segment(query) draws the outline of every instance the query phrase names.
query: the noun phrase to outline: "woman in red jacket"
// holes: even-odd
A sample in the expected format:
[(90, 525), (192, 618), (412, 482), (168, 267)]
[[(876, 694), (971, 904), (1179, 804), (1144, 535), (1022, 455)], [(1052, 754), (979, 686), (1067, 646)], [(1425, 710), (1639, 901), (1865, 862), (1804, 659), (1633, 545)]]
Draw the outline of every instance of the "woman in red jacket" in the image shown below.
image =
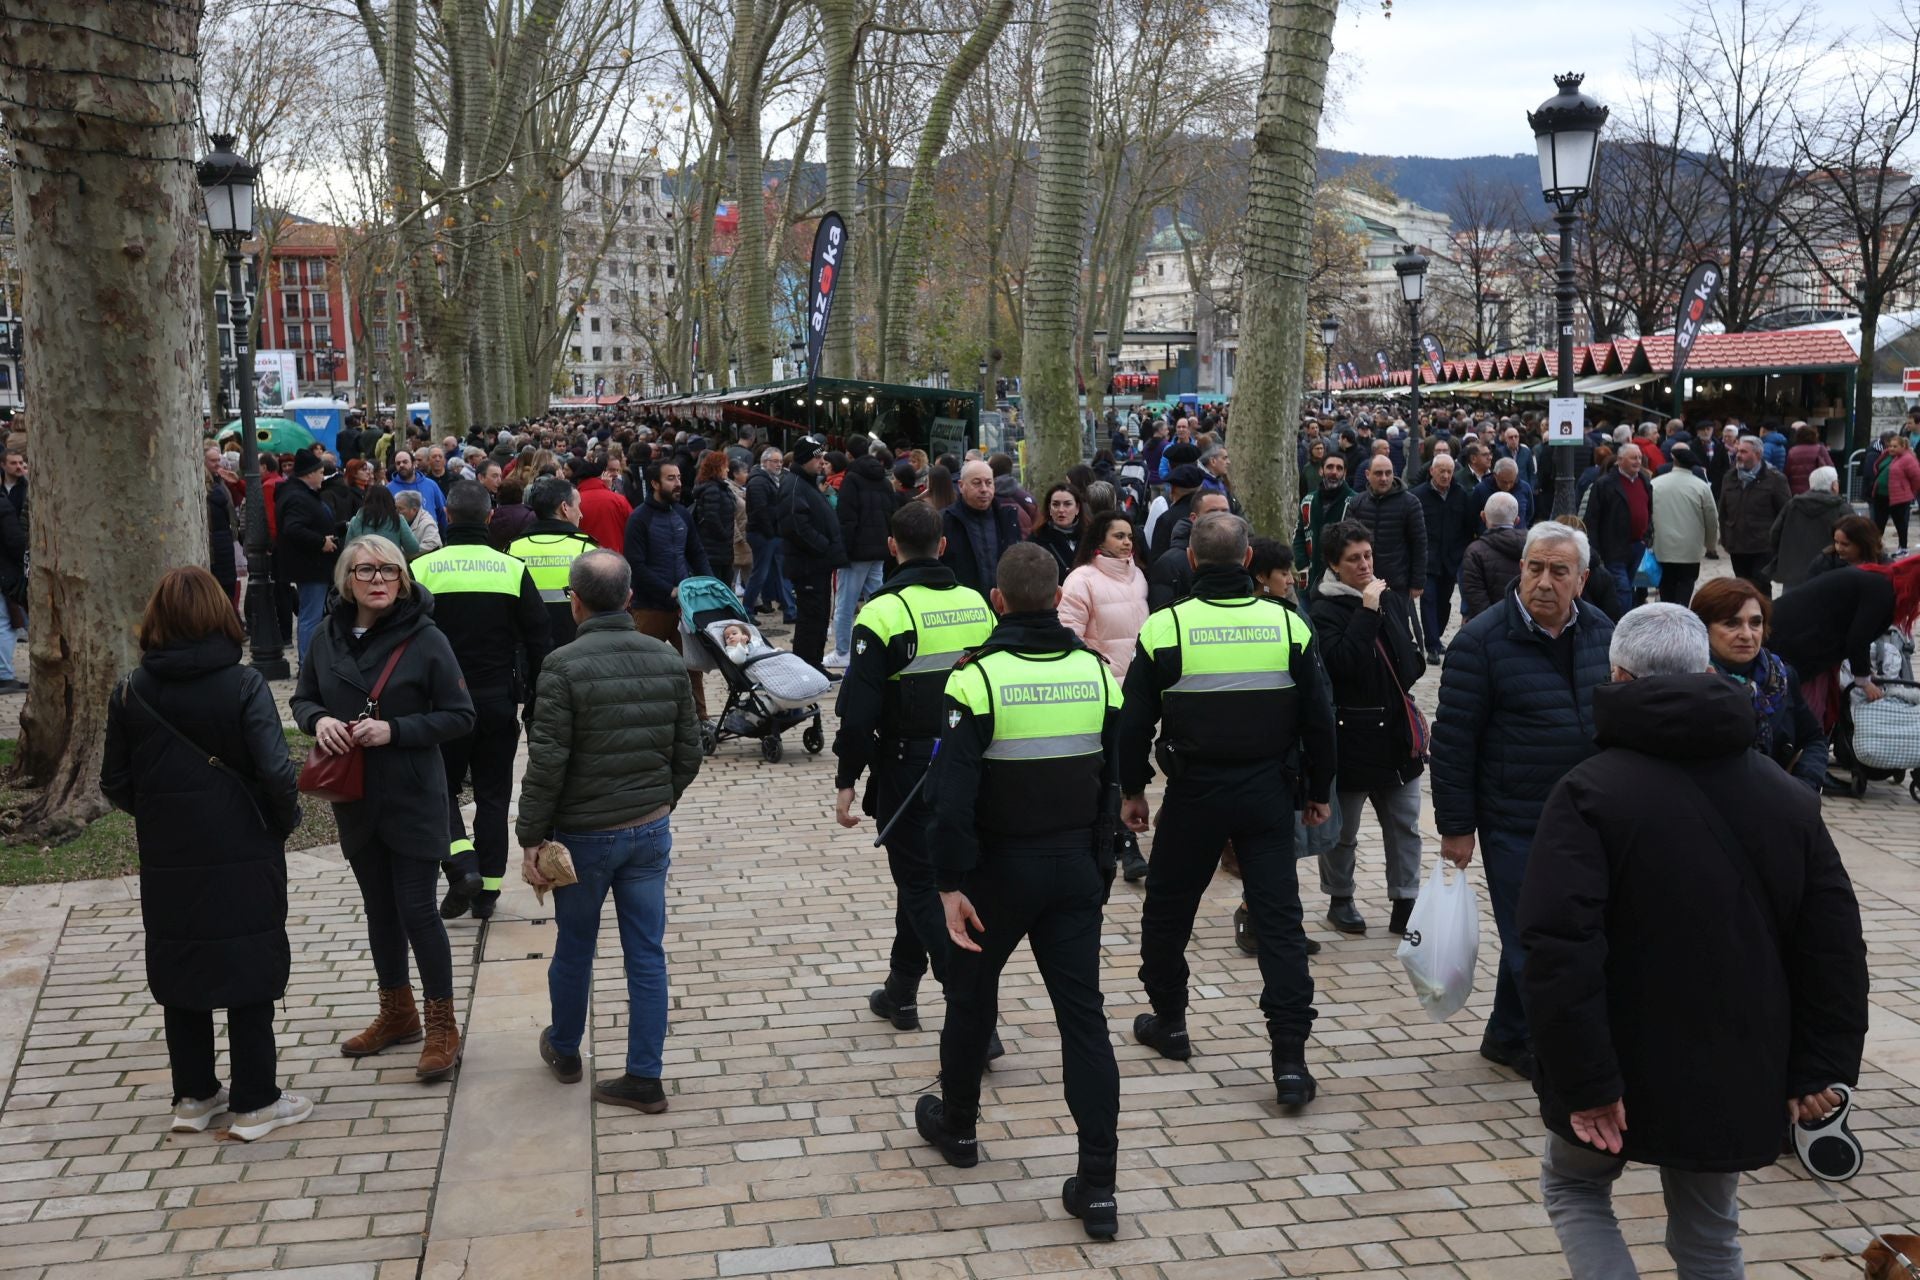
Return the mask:
[[(1876, 467), (1872, 492), (1876, 514), (1884, 507), (1891, 516), (1901, 550), (1907, 549), (1911, 506), (1920, 491), (1920, 459), (1916, 459), (1906, 436), (1896, 433), (1891, 438)], [(1884, 523), (1877, 526), (1884, 532)]]

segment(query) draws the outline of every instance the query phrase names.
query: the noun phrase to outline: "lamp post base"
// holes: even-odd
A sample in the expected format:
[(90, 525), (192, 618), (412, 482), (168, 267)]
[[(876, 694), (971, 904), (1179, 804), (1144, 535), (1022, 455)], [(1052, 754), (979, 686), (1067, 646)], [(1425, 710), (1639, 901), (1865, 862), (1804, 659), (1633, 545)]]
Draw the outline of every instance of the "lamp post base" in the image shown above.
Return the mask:
[(290, 679), (294, 672), (285, 654), (280, 633), (275, 598), (275, 584), (265, 564), (266, 556), (249, 554), (249, 575), (244, 601), (250, 651), (249, 664), (269, 681)]

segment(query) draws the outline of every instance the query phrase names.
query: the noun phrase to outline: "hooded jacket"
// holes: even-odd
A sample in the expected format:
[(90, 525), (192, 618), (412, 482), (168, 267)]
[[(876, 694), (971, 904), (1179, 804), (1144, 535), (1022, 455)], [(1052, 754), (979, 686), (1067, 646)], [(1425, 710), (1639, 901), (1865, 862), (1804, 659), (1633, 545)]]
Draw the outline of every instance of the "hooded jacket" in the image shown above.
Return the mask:
[(1516, 922), (1528, 960), (1520, 978), (1539, 1069), (1536, 1086), (1546, 1127), (1574, 1141), (1568, 1113), (1625, 1100), (1624, 1159), (1671, 1168), (1726, 1171), (1760, 1169), (1778, 1160), (1785, 1101), (1838, 1083), (1857, 1084), (1867, 1022), (1868, 976), (1859, 913), (1849, 880), (1808, 788), (1784, 785), (1775, 766), (1752, 751), (1753, 710), (1746, 692), (1717, 674), (1656, 676), (1602, 687), (1592, 696), (1598, 754), (1571, 769), (1543, 806), (1524, 879)]
[(333, 805), (344, 854), (351, 860), (381, 846), (398, 856), (442, 861), (447, 849), (447, 784), (439, 744), (472, 733), (476, 715), (457, 660), (447, 637), (433, 624), (431, 592), (415, 583), (411, 594), (400, 597), (359, 639), (352, 634), (357, 612), (354, 602), (337, 597), (302, 666), (290, 707), (298, 727), (310, 736), (323, 715), (349, 722), (359, 718), (389, 656), (403, 641), (409, 644), (383, 691), (379, 717), (391, 724), (391, 740), (387, 745), (365, 748), (365, 794), (361, 801)]
[(698, 539), (705, 552), (709, 567), (716, 577), (724, 577), (734, 564), (734, 535), (736, 526), (737, 502), (731, 485), (724, 479), (702, 481), (693, 489), (690, 510)]
[(1120, 559), (1098, 552), (1089, 563), (1075, 568), (1066, 578), (1058, 608), (1058, 618), (1088, 646), (1104, 655), (1118, 680), (1124, 680), (1138, 638), (1149, 611), (1147, 578), (1132, 558)]
[(1379, 610), (1365, 608), (1362, 592), (1329, 575), (1316, 587), (1308, 615), (1314, 626), (1320, 658), (1331, 682), (1337, 733), (1337, 787), (1344, 792), (1364, 792), (1397, 787), (1422, 774), (1423, 759), (1414, 754), (1413, 725), (1404, 696), (1425, 673), (1426, 664), (1411, 631), (1410, 598), (1393, 590), (1383, 594)]
[(296, 779), (271, 692), (257, 670), (240, 664), (241, 645), (217, 633), (146, 653), (132, 681), (147, 705), (130, 697), (124, 683), (110, 699), (100, 787), (110, 802), (134, 816), (140, 863), (140, 892), (148, 982), (158, 1004), (179, 1009), (227, 1009), (279, 1000), (290, 974), (284, 841), (300, 820)]
[(1834, 526), (1843, 518), (1853, 513), (1852, 505), (1838, 493), (1807, 491), (1793, 498), (1776, 518), (1770, 532), (1774, 555), (1774, 567), (1770, 576), (1785, 588), (1792, 588), (1805, 581), (1814, 558), (1832, 546)]
[(1357, 521), (1372, 531), (1375, 575), (1385, 578), (1393, 590), (1403, 593), (1424, 588), (1428, 561), (1426, 520), (1420, 503), (1396, 475), (1385, 494), (1375, 494), (1369, 487), (1349, 502), (1343, 518)]

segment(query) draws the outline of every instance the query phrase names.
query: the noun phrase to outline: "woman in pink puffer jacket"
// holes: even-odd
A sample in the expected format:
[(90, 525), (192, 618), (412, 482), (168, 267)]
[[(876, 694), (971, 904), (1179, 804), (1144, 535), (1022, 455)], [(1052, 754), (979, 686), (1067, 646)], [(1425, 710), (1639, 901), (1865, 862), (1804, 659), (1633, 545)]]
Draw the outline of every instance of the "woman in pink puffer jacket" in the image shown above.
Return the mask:
[(1093, 518), (1080, 542), (1074, 568), (1066, 578), (1058, 611), (1061, 622), (1107, 658), (1116, 679), (1124, 679), (1148, 612), (1148, 581), (1134, 559), (1134, 528), (1126, 515), (1107, 511)]

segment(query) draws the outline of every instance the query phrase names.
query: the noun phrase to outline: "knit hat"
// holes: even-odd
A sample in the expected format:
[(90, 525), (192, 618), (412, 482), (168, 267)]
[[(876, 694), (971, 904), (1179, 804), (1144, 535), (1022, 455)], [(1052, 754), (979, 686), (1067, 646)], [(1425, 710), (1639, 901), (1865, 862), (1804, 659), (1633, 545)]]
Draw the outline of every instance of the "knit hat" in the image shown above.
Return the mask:
[(1192, 463), (1188, 463), (1172, 468), (1169, 473), (1169, 483), (1172, 487), (1184, 489), (1198, 489), (1205, 483), (1205, 475), (1198, 466)]
[(308, 450), (300, 450), (294, 454), (293, 476), (302, 477), (321, 470), (323, 465), (321, 459)]
[(795, 441), (793, 448), (793, 463), (796, 468), (803, 465), (819, 454), (824, 447), (824, 443), (815, 437), (804, 436)]

